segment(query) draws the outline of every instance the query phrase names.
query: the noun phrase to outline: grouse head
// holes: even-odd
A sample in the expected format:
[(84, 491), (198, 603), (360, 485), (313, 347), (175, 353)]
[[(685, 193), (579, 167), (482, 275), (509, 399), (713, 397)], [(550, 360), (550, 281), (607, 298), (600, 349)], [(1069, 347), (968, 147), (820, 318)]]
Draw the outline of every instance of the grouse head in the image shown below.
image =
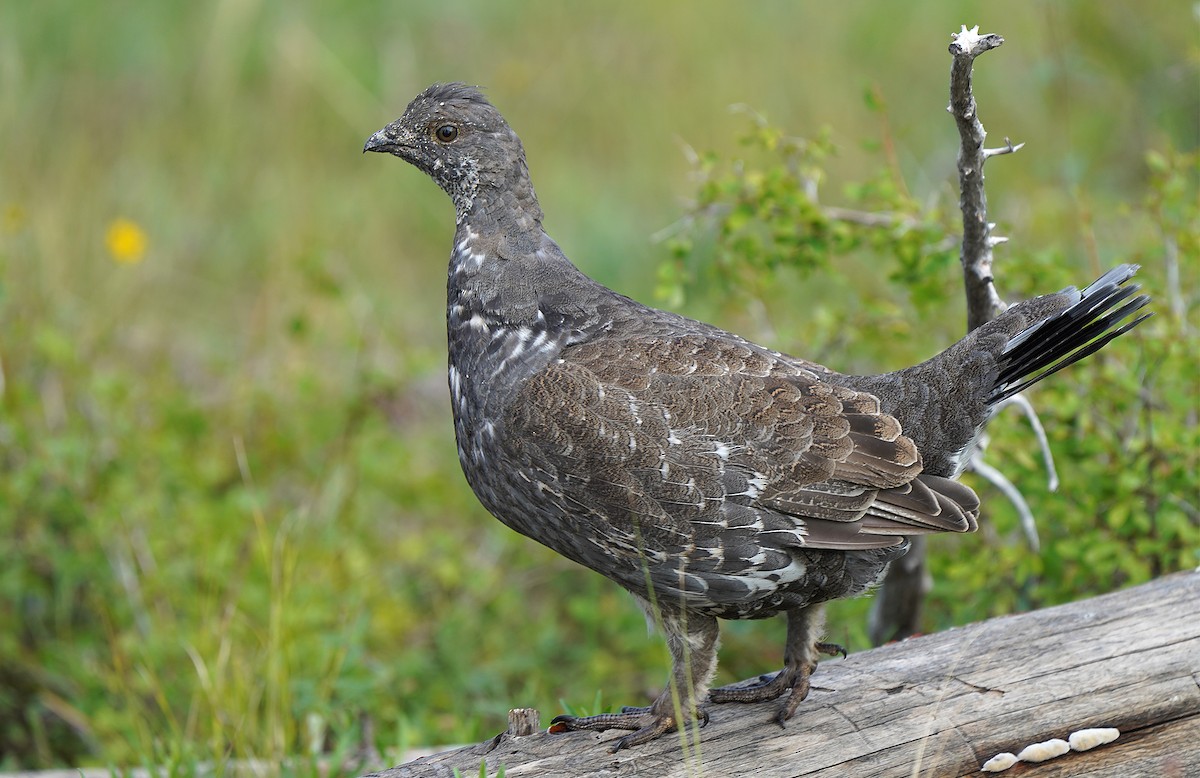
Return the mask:
[(481, 193), (488, 190), (499, 192), (527, 189), (532, 200), (532, 192), (521, 142), (500, 114), (476, 88), (461, 83), (433, 84), (412, 100), (401, 117), (374, 134), (365, 143), (363, 151), (387, 152), (400, 157), (428, 174), (453, 200), (461, 223)]

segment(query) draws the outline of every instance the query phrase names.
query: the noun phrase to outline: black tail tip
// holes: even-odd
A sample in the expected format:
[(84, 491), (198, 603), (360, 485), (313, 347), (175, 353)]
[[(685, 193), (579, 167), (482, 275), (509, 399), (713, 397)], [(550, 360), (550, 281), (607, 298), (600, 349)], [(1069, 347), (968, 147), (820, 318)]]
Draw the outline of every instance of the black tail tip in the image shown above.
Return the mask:
[(1127, 283), (1139, 270), (1139, 265), (1128, 263), (1112, 268), (1081, 291), (1070, 288), (1062, 292), (1074, 296), (1068, 307), (1020, 332), (1008, 342), (1001, 357), (1000, 372), (990, 401), (994, 403), (1009, 398), (1050, 375), (1094, 353), (1119, 336), (1128, 332), (1151, 316), (1152, 312), (1143, 313), (1130, 321), (1125, 321), (1151, 302), (1148, 294), (1137, 295), (1141, 286)]

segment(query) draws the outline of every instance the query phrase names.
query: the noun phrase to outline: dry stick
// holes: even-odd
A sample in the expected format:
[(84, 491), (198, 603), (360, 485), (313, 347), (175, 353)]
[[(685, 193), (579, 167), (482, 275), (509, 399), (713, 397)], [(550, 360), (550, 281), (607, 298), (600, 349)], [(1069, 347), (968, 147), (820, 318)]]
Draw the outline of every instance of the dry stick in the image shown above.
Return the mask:
[[(967, 306), (967, 327), (969, 331), (994, 318), (1006, 308), (996, 291), (992, 270), (992, 248), (1006, 239), (992, 236), (992, 224), (987, 221), (983, 168), (987, 158), (1017, 151), (1023, 144), (1014, 145), (1006, 139), (1005, 146), (997, 149), (985, 149), (986, 132), (978, 117), (972, 86), (973, 61), (976, 57), (1003, 44), (1003, 37), (994, 34), (978, 35), (978, 26), (968, 30), (964, 25), (961, 32), (954, 35), (949, 50), (953, 58), (950, 77), (950, 103), (947, 109), (955, 119), (961, 140), (957, 163), (959, 178), (963, 236), (960, 253)], [(868, 627), (869, 637), (875, 645), (920, 633), (922, 603), (931, 583), (925, 562), (926, 548), (924, 536), (912, 537), (910, 551), (890, 567), (879, 592), (872, 604)]]
[(536, 708), (519, 708), (508, 710), (508, 725), (507, 734), (514, 736), (527, 736), (536, 733), (540, 729), (539, 712)]
[[(972, 330), (1001, 314), (1007, 307), (996, 292), (992, 267), (992, 248), (1008, 239), (990, 234), (994, 225), (987, 220), (983, 167), (988, 158), (1018, 151), (1024, 144), (1014, 145), (1006, 136), (1004, 147), (984, 149), (986, 132), (978, 118), (972, 87), (972, 65), (975, 57), (1004, 43), (1003, 37), (993, 34), (979, 35), (977, 26), (968, 31), (964, 25), (949, 48), (953, 61), (951, 72), (951, 100), (947, 110), (954, 116), (961, 140), (958, 164), (963, 235), (960, 257), (964, 275), (964, 288), (967, 304), (967, 330)], [(1036, 552), (1040, 546), (1033, 515), (1019, 490), (998, 470), (982, 461), (988, 438), (983, 435), (967, 467), (991, 483), (1008, 498), (1020, 515), (1023, 529), (1031, 548)], [(1013, 404), (1024, 412), (1037, 438), (1047, 470), (1050, 491), (1056, 490), (1058, 481), (1052, 455), (1044, 431), (1035, 411), (1028, 401)], [(921, 567), (924, 561), (922, 545)]]
[(977, 115), (977, 108), (972, 89), (972, 68), (975, 57), (1004, 43), (1003, 38), (996, 34), (978, 35), (978, 26), (969, 30), (964, 26), (948, 49), (953, 56), (951, 74), (949, 112), (954, 116), (961, 140), (957, 164), (959, 175), (963, 236), (960, 257), (964, 275), (964, 284), (967, 302), (967, 330), (972, 330), (996, 317), (1007, 307), (996, 292), (992, 270), (992, 247), (1003, 240), (991, 236), (992, 225), (987, 220), (983, 169), (985, 161), (996, 154), (1014, 151), (1018, 148), (1007, 142), (1006, 148), (990, 151), (984, 148), (986, 132)]
[[(949, 51), (952, 56), (949, 111), (956, 121), (961, 143), (957, 162), (963, 230), (960, 254), (967, 307), (967, 331), (971, 331), (1002, 313), (1006, 307), (996, 291), (992, 269), (992, 248), (1004, 240), (991, 236), (992, 224), (988, 222), (983, 168), (986, 161), (992, 154), (984, 146), (986, 132), (978, 117), (972, 86), (973, 62), (976, 57), (1004, 43), (1003, 37), (995, 34), (978, 35), (978, 25), (969, 30), (963, 25), (960, 33), (952, 35)], [(920, 614), (920, 603), (930, 587), (931, 578), (927, 570), (926, 557), (927, 546), (921, 537), (906, 556), (920, 555), (907, 565), (909, 571), (895, 579), (895, 584), (909, 588), (891, 593), (887, 601), (900, 602), (912, 597), (919, 604), (903, 608), (902, 615)], [(912, 774), (918, 775), (929, 738), (921, 738)], [(897, 624), (896, 631), (914, 634), (920, 630), (920, 621)], [(893, 582), (890, 574), (883, 584), (885, 589)], [(881, 619), (894, 618), (895, 614), (879, 614)], [(1006, 139), (1007, 152), (1016, 150)], [(931, 716), (930, 728), (935, 724)]]

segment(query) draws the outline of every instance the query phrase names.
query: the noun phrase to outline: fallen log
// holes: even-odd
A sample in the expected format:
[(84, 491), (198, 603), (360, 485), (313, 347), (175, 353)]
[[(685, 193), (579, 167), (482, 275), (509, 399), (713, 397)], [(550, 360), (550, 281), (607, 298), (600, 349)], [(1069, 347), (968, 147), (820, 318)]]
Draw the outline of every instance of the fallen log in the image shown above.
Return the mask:
[(776, 704), (713, 706), (708, 726), (613, 754), (607, 749), (622, 732), (501, 735), (489, 742), (429, 756), (371, 775), (377, 778), (434, 778), (482, 775), (523, 776), (589, 778), (628, 776), (762, 776), (769, 778), (872, 776), (956, 776), (974, 773), (992, 756), (1093, 727), (1115, 727), (1122, 733), (1116, 741), (1085, 752), (1073, 751), (1042, 763), (1018, 762), (1004, 776), (1187, 776), (1200, 769), (1200, 572), (1186, 572), (1106, 595), (1029, 613), (1000, 617), (821, 663), (809, 697), (785, 730), (771, 722)]

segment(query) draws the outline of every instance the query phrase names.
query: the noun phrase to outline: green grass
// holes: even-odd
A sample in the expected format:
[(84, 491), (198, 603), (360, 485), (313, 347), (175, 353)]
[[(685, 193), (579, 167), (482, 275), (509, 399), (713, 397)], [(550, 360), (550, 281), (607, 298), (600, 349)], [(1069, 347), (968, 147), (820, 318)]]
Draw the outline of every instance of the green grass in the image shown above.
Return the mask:
[[(1014, 418), (997, 425), (990, 459), (1025, 490), (1041, 519), (1045, 552), (1034, 556), (1020, 543), (1013, 514), (996, 494), (983, 532), (937, 544), (929, 629), (1085, 595), (1196, 564), (1196, 359), (1196, 162), (1171, 153), (1197, 146), (1196, 45), (1186, 7), (1136, 10), (1067, 1), (998, 12), (988, 3), (912, 2), (900, 19), (871, 6), (684, 4), (337, 3), (224, 0), (210, 4), (33, 2), (0, 5), (0, 738), (0, 768), (162, 764), (179, 774), (235, 759), (266, 759), (285, 772), (318, 773), (317, 756), (341, 763), (370, 738), (381, 749), (479, 740), (501, 730), (509, 707), (563, 708), (644, 703), (666, 679), (667, 652), (618, 588), (505, 529), (478, 506), (459, 473), (444, 388), (443, 288), (453, 209), (430, 182), (397, 161), (359, 154), (362, 142), (432, 80), (482, 82), (524, 139), (552, 234), (588, 273), (644, 300), (672, 292), (676, 306), (848, 371), (897, 367), (929, 355), (962, 333), (954, 266), (921, 265), (902, 283), (882, 246), (863, 245), (814, 269), (777, 263), (718, 285), (708, 273), (712, 233), (695, 231), (683, 277), (669, 275), (680, 257), (648, 237), (680, 218), (698, 191), (681, 144), (723, 160), (752, 153), (737, 143), (748, 122), (727, 106), (745, 102), (791, 133), (817, 138), (827, 126), (838, 153), (822, 161), (825, 202), (895, 197), (878, 187), (902, 179), (913, 204), (942, 229), (954, 219), (954, 128), (945, 113), (948, 33), (975, 20), (1010, 40), (980, 62), (975, 85), (991, 137), (1029, 141), (1026, 151), (988, 166), (992, 216), (1014, 243), (1000, 250), (1001, 291), (1015, 298), (1080, 282), (1125, 257), (1143, 262), (1158, 318), (1037, 394), (1064, 481), (1058, 495), (1046, 494), (1031, 438)], [(721, 681), (755, 674), (780, 662), (781, 623), (728, 624)], [(114, 262), (105, 234), (121, 218), (146, 234), (140, 262)], [(865, 600), (835, 607), (832, 638), (862, 649)], [(1161, 250), (1167, 238), (1179, 244), (1180, 281), (1171, 288)], [(911, 289), (929, 290), (936, 303), (914, 304)]]

